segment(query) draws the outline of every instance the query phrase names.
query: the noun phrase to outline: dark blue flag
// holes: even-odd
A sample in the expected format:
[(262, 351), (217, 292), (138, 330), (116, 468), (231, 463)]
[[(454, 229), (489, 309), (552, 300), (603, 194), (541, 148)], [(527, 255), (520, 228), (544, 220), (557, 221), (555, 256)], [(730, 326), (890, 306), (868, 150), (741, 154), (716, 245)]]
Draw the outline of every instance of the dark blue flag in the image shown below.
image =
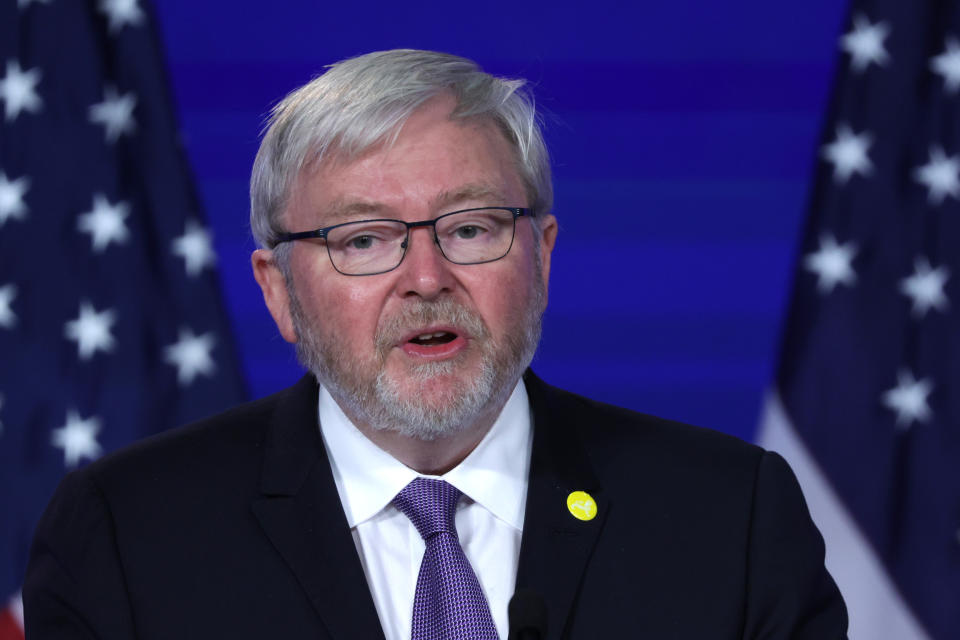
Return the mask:
[(851, 638), (903, 640), (922, 638), (945, 640), (960, 634), (960, 2), (938, 0), (856, 0), (839, 43), (842, 58), (824, 133), (773, 397), (769, 403), (761, 441), (784, 452), (797, 470), (828, 545), (828, 565), (846, 597), (851, 615)]
[(63, 473), (136, 439), (221, 409), (243, 398), (244, 385), (219, 288), (215, 251), (198, 202), (179, 137), (152, 11), (143, 0), (13, 0), (0, 4), (0, 498), (0, 605), (19, 590), (33, 527)]

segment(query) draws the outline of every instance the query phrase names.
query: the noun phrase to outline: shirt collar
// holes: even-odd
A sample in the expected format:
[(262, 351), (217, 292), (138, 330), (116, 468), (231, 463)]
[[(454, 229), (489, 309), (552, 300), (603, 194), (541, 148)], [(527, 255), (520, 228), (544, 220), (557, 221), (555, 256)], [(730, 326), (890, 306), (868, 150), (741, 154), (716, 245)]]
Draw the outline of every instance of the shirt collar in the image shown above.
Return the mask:
[[(517, 529), (522, 530), (530, 456), (531, 436), (531, 418), (528, 398), (523, 382), (519, 381), (494, 424), (474, 450), (457, 466), (439, 478), (444, 479), (499, 518)], [(399, 491), (415, 478), (422, 475), (406, 466), (375, 445), (355, 427), (326, 389), (321, 387), (318, 402), (318, 413), (321, 432), (348, 524), (352, 528), (376, 515), (389, 504)]]

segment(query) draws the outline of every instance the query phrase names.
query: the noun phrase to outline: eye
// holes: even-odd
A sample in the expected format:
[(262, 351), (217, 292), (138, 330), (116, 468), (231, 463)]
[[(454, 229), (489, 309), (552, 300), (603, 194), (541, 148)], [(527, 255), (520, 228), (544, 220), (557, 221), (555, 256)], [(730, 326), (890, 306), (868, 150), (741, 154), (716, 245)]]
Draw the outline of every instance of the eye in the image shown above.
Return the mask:
[(477, 209), (455, 212), (437, 219), (437, 231), (440, 242), (454, 243), (473, 246), (485, 245), (501, 241), (505, 235), (509, 235), (513, 221), (512, 214), (507, 210), (502, 211), (494, 209)]
[(333, 228), (327, 237), (328, 245), (332, 251), (355, 253), (364, 253), (381, 251), (402, 239), (406, 230), (404, 226), (393, 221), (383, 220), (385, 221), (367, 221), (348, 224)]
[(358, 235), (348, 239), (345, 244), (350, 249), (362, 250), (371, 249), (376, 244), (377, 239), (371, 235)]
[(457, 226), (454, 230), (454, 234), (458, 239), (467, 240), (474, 239), (485, 231), (477, 225), (469, 224)]

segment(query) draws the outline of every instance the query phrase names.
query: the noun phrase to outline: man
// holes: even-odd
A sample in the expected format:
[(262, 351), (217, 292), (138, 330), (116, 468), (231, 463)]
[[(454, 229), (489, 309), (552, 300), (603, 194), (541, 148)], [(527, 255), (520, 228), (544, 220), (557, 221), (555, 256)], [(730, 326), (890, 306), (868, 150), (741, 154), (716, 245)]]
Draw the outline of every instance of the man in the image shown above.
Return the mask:
[(557, 231), (547, 157), (532, 104), (518, 82), (493, 78), (462, 58), (422, 51), (388, 51), (340, 62), (277, 105), (253, 169), (251, 221), (260, 248), (252, 256), (253, 272), (276, 324), (312, 374), (286, 391), (107, 457), (66, 478), (38, 528), (24, 592), (28, 638), (507, 638), (507, 603), (518, 588), (544, 607), (546, 632), (550, 638), (843, 638), (846, 626), (845, 606), (823, 565), (823, 546), (791, 473), (780, 458), (730, 437), (602, 405), (547, 386), (526, 369), (536, 349)]

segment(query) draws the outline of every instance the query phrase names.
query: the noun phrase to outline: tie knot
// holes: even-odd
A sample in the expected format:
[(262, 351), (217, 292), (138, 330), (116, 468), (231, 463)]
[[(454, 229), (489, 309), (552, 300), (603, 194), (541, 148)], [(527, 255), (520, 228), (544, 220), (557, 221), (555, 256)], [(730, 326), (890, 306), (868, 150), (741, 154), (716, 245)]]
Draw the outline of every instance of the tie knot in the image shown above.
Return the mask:
[(418, 477), (401, 490), (393, 500), (393, 504), (408, 517), (425, 541), (439, 532), (448, 532), (456, 536), (454, 518), (456, 505), (462, 493), (455, 487), (442, 480)]

